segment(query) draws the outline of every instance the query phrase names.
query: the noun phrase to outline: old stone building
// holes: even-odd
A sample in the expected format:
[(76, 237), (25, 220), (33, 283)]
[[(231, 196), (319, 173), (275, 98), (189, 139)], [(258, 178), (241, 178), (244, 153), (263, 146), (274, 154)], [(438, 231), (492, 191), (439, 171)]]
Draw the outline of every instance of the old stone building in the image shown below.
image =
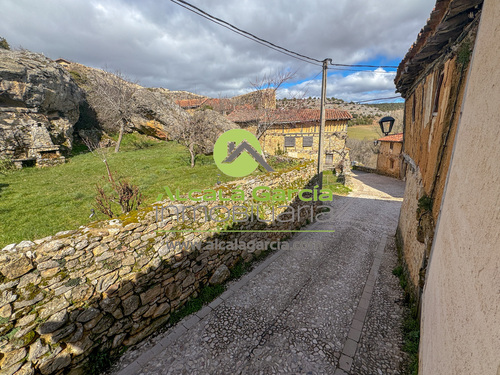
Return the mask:
[(457, 1), (438, 1), (427, 24), (422, 30), (418, 38), (401, 63), (395, 81), (397, 89), (405, 99), (404, 143), (403, 148), (404, 172), (407, 183), (398, 234), (401, 243), (405, 250), (404, 254), (410, 277), (418, 295), (421, 293), (436, 223), (438, 218), (446, 178), (467, 80), (471, 51), (474, 44), (479, 22), (479, 14), (475, 7), (479, 2), (464, 2), (458, 7), (453, 6)]
[(190, 113), (192, 113), (196, 110), (205, 109), (210, 109), (224, 115), (227, 115), (236, 110), (271, 109), (276, 109), (276, 101), (275, 90), (271, 89), (264, 89), (255, 91), (242, 95), (231, 98), (211, 98), (207, 97), (185, 98), (177, 99), (176, 104)]
[[(232, 121), (257, 135), (261, 143), (263, 151), (270, 155), (278, 155), (285, 154), (291, 157), (317, 160), (318, 154), (320, 119), (320, 109), (261, 109), (259, 110), (236, 110), (227, 117)], [(347, 124), (352, 117), (349, 112), (328, 108), (325, 112), (325, 137), (324, 141), (325, 149), (324, 159), (325, 167), (335, 167), (340, 164), (348, 165), (348, 148), (346, 148)]]
[(377, 157), (377, 172), (386, 175), (398, 178), (400, 178), (402, 174), (402, 157), (403, 133), (398, 133), (380, 138), (377, 140), (380, 144), (379, 153)]
[(415, 293), (419, 300), (421, 309), (421, 332), (419, 362), (419, 374), (487, 374), (496, 375), (500, 373), (500, 295), (498, 287), (500, 283), (500, 217), (499, 213), (500, 199), (499, 171), (500, 149), (500, 107), (500, 71), (497, 66), (500, 56), (500, 2), (492, 0), (438, 0), (429, 20), (399, 67), (395, 82), (398, 90), (405, 99), (405, 119), (403, 153), (406, 182), (406, 190), (399, 221), (398, 238), (404, 262)]

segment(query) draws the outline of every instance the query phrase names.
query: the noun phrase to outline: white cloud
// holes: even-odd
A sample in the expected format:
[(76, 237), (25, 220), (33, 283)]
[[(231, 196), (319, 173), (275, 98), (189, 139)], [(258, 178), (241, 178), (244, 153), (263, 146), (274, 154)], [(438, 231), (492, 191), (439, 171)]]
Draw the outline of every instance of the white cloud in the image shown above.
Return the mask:
[[(287, 68), (299, 68), (299, 82), (314, 76), (322, 69), (291, 58), (243, 38), (168, 1), (161, 0), (92, 0), (67, 1), (61, 0), (33, 1), (25, 0), (8, 0), (2, 2), (2, 21), (0, 25), (0, 35), (7, 38), (10, 44), (43, 53), (52, 58), (62, 57), (96, 67), (107, 66), (116, 69), (148, 86), (161, 86), (171, 89), (182, 89), (214, 96), (236, 95), (249, 90), (249, 81), (264, 72)], [(349, 64), (372, 60), (393, 61), (402, 58), (426, 21), (434, 4), (434, 0), (381, 0), (377, 1), (349, 0), (318, 0), (313, 2), (300, 0), (241, 0), (237, 1), (217, 0), (190, 0), (196, 5), (212, 14), (279, 45), (318, 59), (331, 58), (336, 62)], [(394, 91), (391, 75), (355, 72), (345, 77), (336, 74), (330, 78), (329, 96), (361, 97), (372, 92)], [(316, 82), (310, 82), (310, 96), (320, 95)], [(294, 88), (302, 91), (303, 83)]]
[[(381, 68), (370, 71), (357, 72), (344, 76), (338, 73), (330, 74), (327, 81), (327, 96), (338, 98), (348, 101), (359, 101), (372, 99), (398, 96), (395, 92), (393, 80), (396, 74), (388, 72)], [(278, 95), (280, 98), (287, 97), (292, 97), (299, 98), (312, 96), (319, 97), (321, 90), (321, 78), (305, 81), (290, 88), (280, 90)]]

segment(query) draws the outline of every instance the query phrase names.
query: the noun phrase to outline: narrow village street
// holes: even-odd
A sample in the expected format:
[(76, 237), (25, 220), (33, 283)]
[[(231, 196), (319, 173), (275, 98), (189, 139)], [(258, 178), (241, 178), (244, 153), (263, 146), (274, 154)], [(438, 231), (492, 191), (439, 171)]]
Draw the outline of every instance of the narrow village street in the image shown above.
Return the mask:
[(317, 245), (320, 240), (323, 247), (294, 250), (281, 250), (274, 253), (239, 280), (229, 284), (225, 293), (194, 315), (188, 317), (163, 334), (144, 342), (126, 352), (114, 370), (114, 374), (316, 374), (399, 374), (403, 355), (401, 351), (402, 292), (392, 271), (398, 263), (394, 239), (405, 183), (392, 178), (361, 172), (354, 172), (355, 189), (348, 197), (337, 197), (332, 204), (334, 214), (331, 222), (308, 225), (307, 230), (334, 229), (335, 233), (303, 233), (294, 237), (293, 241), (308, 241)]

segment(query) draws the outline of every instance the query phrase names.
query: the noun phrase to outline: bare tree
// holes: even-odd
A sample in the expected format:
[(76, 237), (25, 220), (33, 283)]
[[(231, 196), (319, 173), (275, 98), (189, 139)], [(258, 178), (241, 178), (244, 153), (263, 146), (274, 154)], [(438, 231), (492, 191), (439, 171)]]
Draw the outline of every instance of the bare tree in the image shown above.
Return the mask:
[(100, 145), (100, 139), (99, 141), (100, 136), (95, 132), (91, 131), (80, 131), (79, 135), (83, 142), (89, 150), (93, 155), (98, 157), (102, 160), (105, 165), (107, 172), (109, 182), (113, 184), (114, 180), (107, 160), (107, 150)]
[(258, 121), (257, 139), (260, 139), (267, 129), (273, 125), (279, 117), (279, 111), (276, 110), (276, 93), (283, 84), (294, 79), (297, 75), (297, 71), (281, 70), (274, 73), (267, 73), (250, 82), (251, 86), (256, 90), (256, 94), (255, 98), (257, 102), (254, 106), (261, 111)]
[(122, 139), (126, 128), (131, 119), (133, 104), (133, 97), (140, 87), (134, 83), (130, 82), (119, 72), (112, 73), (104, 71), (102, 73), (94, 74), (88, 77), (89, 81), (89, 100), (92, 106), (95, 110), (99, 121), (106, 132), (119, 132), (119, 136), (115, 148), (115, 152), (119, 152)]
[(275, 101), (266, 97), (266, 92), (270, 91), (274, 94), (273, 98), (275, 98), (277, 90), (284, 84), (289, 81), (293, 80), (297, 75), (297, 71), (284, 70), (280, 70), (273, 73), (267, 73), (257, 78), (250, 82), (251, 86), (261, 94), (260, 98), (263, 108), (268, 108), (275, 109), (276, 105)]
[(237, 126), (215, 111), (207, 109), (197, 111), (193, 114), (188, 123), (178, 127), (175, 131), (174, 138), (181, 144), (187, 147), (190, 154), (191, 163), (191, 167), (195, 167), (196, 156), (200, 154), (208, 154), (213, 152), (213, 147), (219, 135), (225, 131), (236, 127)]
[(115, 180), (107, 161), (107, 154), (105, 149), (100, 147), (99, 140), (91, 134), (80, 132), (79, 134), (85, 144), (94, 156), (99, 156), (105, 165), (107, 173), (107, 178), (111, 186), (112, 190), (111, 194), (106, 193), (105, 189), (100, 185), (96, 183), (96, 202), (95, 207), (102, 213), (111, 218), (115, 216), (112, 206), (112, 202), (118, 204), (121, 208), (122, 213), (127, 213), (139, 207), (142, 202), (143, 198), (138, 186), (132, 184), (125, 180)]

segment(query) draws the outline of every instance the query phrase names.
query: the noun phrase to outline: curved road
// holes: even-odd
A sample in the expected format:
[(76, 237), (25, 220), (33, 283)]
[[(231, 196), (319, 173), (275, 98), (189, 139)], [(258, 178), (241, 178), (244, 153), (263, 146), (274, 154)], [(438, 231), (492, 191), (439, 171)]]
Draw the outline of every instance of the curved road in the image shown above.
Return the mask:
[(334, 229), (335, 233), (303, 233), (295, 237), (293, 241), (307, 241), (316, 245), (300, 250), (279, 250), (238, 281), (231, 283), (225, 293), (194, 315), (184, 320), (164, 334), (148, 340), (125, 354), (115, 370), (115, 374), (323, 374), (399, 374), (403, 356), (400, 351), (401, 339), (402, 294), (396, 278), (391, 273), (397, 258), (393, 240), (404, 190), (404, 182), (378, 175), (356, 172), (354, 190), (348, 197), (337, 197), (332, 204), (334, 214), (330, 222), (310, 225), (306, 229)]

